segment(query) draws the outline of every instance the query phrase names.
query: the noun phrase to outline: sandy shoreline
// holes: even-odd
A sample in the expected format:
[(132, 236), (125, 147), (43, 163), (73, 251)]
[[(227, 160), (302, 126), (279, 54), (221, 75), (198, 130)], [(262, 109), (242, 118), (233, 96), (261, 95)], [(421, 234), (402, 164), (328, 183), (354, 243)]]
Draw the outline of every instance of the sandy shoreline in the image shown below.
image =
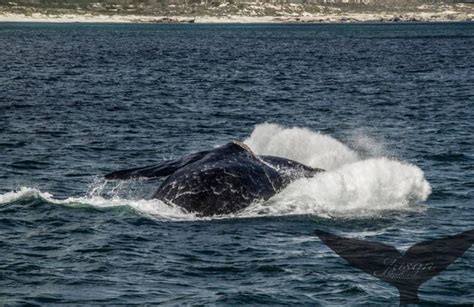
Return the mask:
[(0, 12), (0, 22), (37, 22), (60, 23), (305, 23), (329, 23), (352, 22), (439, 22), (462, 21), (474, 21), (474, 13), (470, 13), (451, 11), (445, 11), (443, 12), (429, 12), (397, 13), (363, 13), (325, 14), (318, 15), (304, 14), (301, 16), (224, 16), (220, 17), (210, 16), (189, 17), (183, 16), (160, 16), (138, 15), (109, 15), (75, 14), (47, 15), (40, 13), (34, 13), (28, 16), (20, 14), (8, 13), (4, 13)]

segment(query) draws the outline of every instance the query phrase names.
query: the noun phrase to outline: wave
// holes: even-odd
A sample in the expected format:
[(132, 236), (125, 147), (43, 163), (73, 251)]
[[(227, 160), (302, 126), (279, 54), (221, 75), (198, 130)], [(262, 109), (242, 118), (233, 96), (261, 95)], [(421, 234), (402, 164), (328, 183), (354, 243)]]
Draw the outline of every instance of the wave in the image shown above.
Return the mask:
[(156, 199), (128, 199), (115, 196), (110, 198), (98, 195), (90, 195), (82, 197), (71, 197), (64, 199), (60, 199), (56, 198), (51, 194), (47, 192), (43, 192), (36, 188), (26, 187), (22, 187), (15, 191), (9, 192), (0, 195), (0, 205), (24, 200), (35, 199), (39, 199), (51, 204), (70, 206), (82, 206), (84, 205), (99, 208), (109, 208), (127, 206), (134, 210), (140, 214), (153, 218), (168, 220), (174, 220), (193, 219), (195, 218), (194, 214), (190, 214), (185, 212), (178, 207), (168, 205), (161, 201)]
[[(287, 128), (274, 124), (261, 124), (256, 126), (249, 138), (244, 141), (256, 154), (273, 155), (292, 159), (311, 166), (328, 170), (312, 178), (297, 180), (269, 200), (253, 204), (238, 214), (216, 218), (229, 217), (233, 218), (292, 215), (313, 215), (323, 217), (345, 217), (349, 218), (379, 216), (385, 212), (413, 210), (423, 210), (424, 206), (419, 205), (426, 201), (431, 192), (431, 188), (421, 169), (415, 165), (376, 155), (387, 150), (380, 150), (381, 146), (366, 136), (359, 137), (354, 143), (364, 145), (364, 151), (372, 151), (371, 157), (366, 158), (340, 141), (330, 136), (304, 128)], [(55, 198), (52, 194), (33, 188), (23, 187), (16, 191), (0, 194), (0, 204), (10, 203), (18, 200), (30, 198), (39, 198), (49, 203), (69, 206), (86, 205), (102, 208), (122, 206), (128, 206), (139, 213), (154, 218), (169, 220), (193, 220), (198, 218), (193, 214), (187, 213), (178, 207), (170, 206), (157, 199), (147, 200), (138, 198), (129, 193), (134, 184), (119, 183), (107, 189), (108, 182), (99, 180), (92, 184), (85, 197), (70, 197), (64, 200)]]

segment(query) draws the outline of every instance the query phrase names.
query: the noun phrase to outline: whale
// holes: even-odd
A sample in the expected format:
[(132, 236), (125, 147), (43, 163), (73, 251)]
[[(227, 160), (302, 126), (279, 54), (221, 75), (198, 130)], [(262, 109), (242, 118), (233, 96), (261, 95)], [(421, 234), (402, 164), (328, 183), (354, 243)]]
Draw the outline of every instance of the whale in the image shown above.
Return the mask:
[(115, 171), (103, 176), (108, 180), (126, 180), (138, 178), (147, 180), (160, 179), (160, 184), (151, 197), (170, 205), (177, 206), (200, 217), (205, 216), (223, 215), (239, 212), (253, 203), (267, 200), (279, 192), (292, 182), (300, 178), (310, 178), (325, 170), (308, 166), (293, 160), (275, 156), (257, 155), (243, 142), (233, 141), (218, 147), (190, 154), (180, 158), (161, 162), (154, 165)]

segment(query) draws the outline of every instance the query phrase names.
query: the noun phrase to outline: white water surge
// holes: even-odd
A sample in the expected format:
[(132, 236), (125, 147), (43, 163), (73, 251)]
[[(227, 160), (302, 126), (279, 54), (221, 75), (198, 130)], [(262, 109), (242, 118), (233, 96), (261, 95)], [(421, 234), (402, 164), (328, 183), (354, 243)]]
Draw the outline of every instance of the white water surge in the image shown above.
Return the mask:
[(359, 159), (357, 153), (351, 150), (345, 145), (330, 136), (315, 132), (305, 128), (287, 128), (274, 124), (261, 124), (256, 126), (250, 137), (244, 141), (257, 155), (270, 155), (288, 158), (299, 162), (309, 166), (330, 170), (337, 168), (345, 164), (356, 162)]
[[(421, 169), (417, 166), (383, 157), (373, 157), (362, 161), (358, 154), (342, 143), (330, 136), (304, 128), (286, 128), (273, 124), (261, 124), (256, 127), (251, 135), (245, 142), (256, 154), (265, 155), (273, 155), (292, 159), (313, 167), (322, 168), (328, 171), (309, 179), (301, 179), (291, 183), (288, 187), (268, 201), (247, 208), (244, 214), (282, 215), (293, 214), (311, 214), (323, 216), (368, 216), (386, 211), (416, 209), (416, 205), (426, 200), (431, 192), (431, 188)], [(376, 146), (374, 141), (370, 140), (367, 136), (362, 136), (363, 144), (371, 144), (364, 149), (372, 149), (375, 154), (383, 152), (380, 146)]]
[[(385, 152), (371, 140), (368, 149), (374, 148), (373, 157), (361, 160), (360, 155), (341, 142), (329, 136), (304, 128), (287, 128), (273, 124), (258, 124), (249, 138), (244, 141), (256, 154), (272, 155), (292, 159), (307, 165), (328, 170), (308, 179), (300, 179), (292, 183), (282, 191), (267, 201), (254, 204), (233, 217), (273, 216), (306, 214), (327, 217), (351, 217), (379, 215), (386, 211), (401, 210), (416, 210), (420, 208), (419, 204), (425, 201), (431, 192), (431, 188), (421, 169), (414, 165), (383, 157), (377, 157), (378, 153)], [(81, 197), (71, 197), (61, 201), (50, 194), (31, 188), (23, 187), (16, 191), (0, 195), (0, 204), (7, 203), (30, 197), (41, 198), (50, 203), (74, 206), (84, 204), (102, 208), (121, 206), (129, 206), (142, 214), (165, 220), (183, 220), (196, 219), (196, 215), (183, 212), (180, 208), (169, 206), (158, 200), (150, 200), (119, 197), (119, 190), (130, 188), (125, 184), (118, 184), (104, 196), (106, 181), (100, 181), (94, 184), (87, 196)], [(364, 143), (369, 142), (365, 135)]]
[(97, 195), (89, 195), (82, 197), (70, 197), (66, 199), (58, 199), (49, 193), (47, 192), (43, 192), (36, 188), (26, 187), (22, 187), (16, 191), (10, 192), (0, 195), (0, 205), (21, 200), (26, 200), (32, 198), (37, 199), (41, 199), (49, 203), (68, 206), (79, 206), (88, 205), (99, 208), (107, 208), (124, 206), (128, 206), (139, 213), (153, 218), (157, 218), (167, 220), (186, 220), (195, 218), (194, 214), (185, 213), (178, 207), (168, 205), (157, 199), (152, 199), (148, 200), (142, 199), (129, 199), (117, 197), (110, 198)]

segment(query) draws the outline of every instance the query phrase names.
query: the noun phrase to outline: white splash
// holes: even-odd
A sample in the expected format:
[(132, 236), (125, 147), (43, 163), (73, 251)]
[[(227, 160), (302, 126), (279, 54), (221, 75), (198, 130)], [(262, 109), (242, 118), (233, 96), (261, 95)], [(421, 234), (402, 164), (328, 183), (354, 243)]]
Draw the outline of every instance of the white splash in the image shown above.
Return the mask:
[(4, 204), (16, 201), (21, 199), (34, 198), (38, 198), (49, 199), (53, 196), (52, 195), (46, 192), (42, 192), (39, 190), (35, 188), (25, 187), (21, 187), (19, 190), (15, 191), (8, 192), (4, 194), (0, 194), (0, 204)]
[[(323, 216), (342, 216), (349, 217), (377, 215), (385, 211), (402, 210), (417, 210), (423, 207), (416, 205), (427, 200), (431, 192), (431, 188), (421, 169), (414, 165), (383, 157), (373, 158), (362, 160), (359, 155), (344, 144), (328, 135), (298, 127), (288, 128), (273, 124), (262, 124), (256, 126), (250, 137), (244, 142), (258, 154), (272, 155), (289, 158), (311, 166), (328, 170), (310, 179), (302, 179), (295, 181), (278, 194), (268, 201), (250, 206), (241, 214), (246, 216), (261, 215), (278, 215), (307, 214)], [(383, 144), (378, 144), (370, 137), (358, 132), (351, 141), (373, 156), (388, 154)]]
[(368, 130), (359, 128), (354, 130), (349, 133), (349, 139), (351, 148), (355, 149), (358, 153), (362, 153), (362, 156), (375, 157), (390, 156), (394, 155), (386, 147), (384, 140), (379, 138), (375, 139), (370, 136), (370, 132)]
[(338, 169), (320, 174), (311, 179), (301, 179), (291, 183), (288, 187), (268, 201), (247, 208), (246, 214), (280, 215), (307, 214), (329, 217), (351, 217), (376, 215), (385, 211), (421, 209), (416, 204), (426, 200), (431, 191), (430, 185), (425, 179), (421, 170), (415, 166), (384, 158), (376, 158), (345, 165)]
[(353, 151), (345, 145), (332, 137), (304, 128), (292, 127), (294, 128), (287, 128), (274, 124), (265, 123), (256, 126), (250, 137), (244, 141), (257, 155), (270, 155), (288, 158), (302, 163), (309, 166), (321, 168), (328, 170), (337, 168), (345, 164), (355, 162), (359, 159), (357, 153)]
[(16, 191), (8, 192), (4, 194), (0, 194), (0, 204), (10, 203), (16, 201), (31, 198), (41, 199), (52, 204), (68, 206), (76, 206), (87, 205), (99, 208), (107, 208), (124, 206), (128, 206), (135, 210), (139, 213), (152, 218), (167, 220), (183, 220), (194, 219), (195, 215), (184, 212), (181, 208), (168, 205), (157, 199), (152, 199), (148, 200), (142, 199), (126, 199), (118, 197), (104, 198), (106, 197), (95, 195), (90, 195), (83, 197), (70, 197), (66, 199), (58, 199), (48, 192), (43, 192), (38, 189), (29, 187), (22, 187)]

